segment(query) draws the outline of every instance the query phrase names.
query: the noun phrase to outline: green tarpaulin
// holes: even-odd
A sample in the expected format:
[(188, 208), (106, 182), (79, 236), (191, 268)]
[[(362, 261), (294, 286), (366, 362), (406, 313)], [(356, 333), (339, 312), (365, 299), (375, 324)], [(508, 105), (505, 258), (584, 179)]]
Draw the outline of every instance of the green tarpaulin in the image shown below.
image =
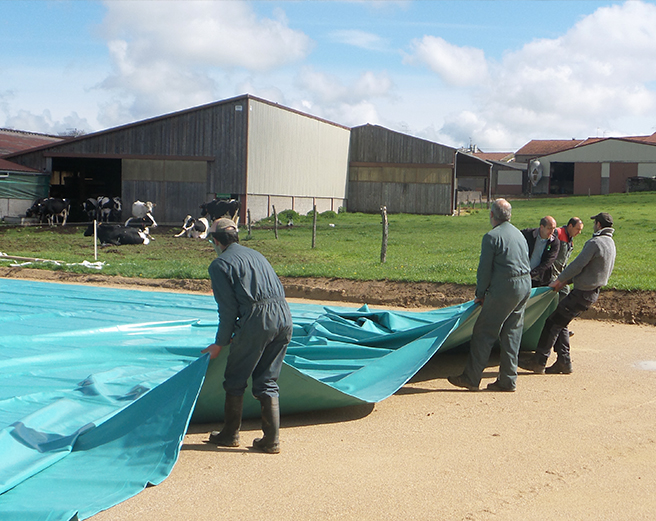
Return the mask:
[[(222, 375), (227, 350), (210, 363), (199, 351), (213, 341), (217, 324), (216, 304), (211, 296), (127, 290), (0, 279), (0, 519), (26, 521), (84, 519), (139, 492), (147, 483), (159, 483), (169, 474), (177, 458), (188, 421), (205, 422), (221, 420), (223, 409)], [(295, 330), (280, 378), (282, 414), (381, 401), (395, 392), (415, 374), (435, 353), (467, 342), (480, 307), (471, 303), (427, 312), (406, 312), (291, 304)], [(543, 287), (534, 291), (527, 310), (523, 348), (533, 349), (546, 316), (556, 306), (557, 294)], [(258, 403), (247, 393), (245, 416), (259, 416)]]

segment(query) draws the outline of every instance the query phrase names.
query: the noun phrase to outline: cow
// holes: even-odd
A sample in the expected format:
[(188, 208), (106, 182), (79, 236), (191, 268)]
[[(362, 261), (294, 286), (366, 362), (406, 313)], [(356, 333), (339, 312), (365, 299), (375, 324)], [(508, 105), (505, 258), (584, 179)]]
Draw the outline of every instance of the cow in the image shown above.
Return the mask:
[(62, 226), (65, 226), (70, 210), (70, 201), (67, 199), (49, 197), (38, 199), (26, 213), (26, 217), (39, 216), (39, 222), (43, 223), (45, 219), (51, 227), (52, 226), (59, 223), (59, 218), (62, 217)]
[[(98, 239), (102, 245), (110, 244), (114, 245), (135, 244), (149, 244), (150, 238), (148, 229), (142, 230), (137, 229), (114, 224), (97, 223), (97, 235)], [(89, 237), (94, 235), (94, 226), (92, 222), (84, 233), (84, 237)]]
[(82, 204), (83, 210), (88, 216), (90, 221), (99, 220), (98, 203), (98, 198), (87, 198)]
[(234, 199), (226, 200), (215, 199), (207, 203), (200, 204), (201, 212), (201, 217), (209, 216), (210, 222), (222, 217), (227, 217), (236, 222), (238, 218), (238, 214), (240, 209), (240, 202)]
[(125, 226), (135, 226), (143, 228), (148, 227), (156, 227), (158, 226), (152, 214), (155, 204), (151, 202), (143, 202), (137, 199), (132, 206), (132, 217), (125, 221)]
[(175, 235), (175, 237), (180, 237), (186, 234), (186, 237), (204, 239), (208, 236), (210, 224), (204, 216), (194, 220), (191, 215), (187, 215), (183, 221), (182, 230), (179, 234)]
[(122, 203), (120, 197), (115, 197), (111, 198), (106, 196), (101, 196), (97, 198), (98, 207), (97, 205), (100, 220), (104, 222), (115, 221), (120, 220), (120, 216), (122, 209)]

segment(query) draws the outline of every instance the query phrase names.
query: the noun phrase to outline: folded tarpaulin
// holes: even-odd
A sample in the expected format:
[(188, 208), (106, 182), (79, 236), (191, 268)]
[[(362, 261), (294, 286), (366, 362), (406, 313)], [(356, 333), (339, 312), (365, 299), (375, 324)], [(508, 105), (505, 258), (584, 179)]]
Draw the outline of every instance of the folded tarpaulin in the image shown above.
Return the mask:
[[(148, 483), (159, 483), (169, 474), (176, 459), (192, 410), (194, 422), (219, 421), (223, 415), (223, 372), (228, 349), (209, 364), (200, 351), (214, 340), (217, 324), (216, 304), (212, 296), (34, 282), (0, 279), (0, 519), (53, 520), (84, 519), (139, 492)], [(471, 302), (457, 306), (424, 312), (389, 311), (291, 304), (294, 332), (279, 382), (282, 414), (374, 402), (387, 398), (409, 380), (436, 353), (467, 342), (480, 307)], [(557, 294), (546, 288), (534, 289), (526, 313), (523, 349), (533, 349), (545, 318), (557, 304)], [(259, 405), (247, 391), (244, 406), (245, 417), (259, 416)]]

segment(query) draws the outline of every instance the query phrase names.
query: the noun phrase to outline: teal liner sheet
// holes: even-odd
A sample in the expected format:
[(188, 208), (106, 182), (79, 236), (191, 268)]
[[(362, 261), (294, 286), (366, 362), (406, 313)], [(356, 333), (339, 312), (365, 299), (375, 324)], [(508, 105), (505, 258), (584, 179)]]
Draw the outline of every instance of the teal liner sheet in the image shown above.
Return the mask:
[[(212, 362), (200, 351), (214, 340), (218, 320), (215, 300), (210, 296), (0, 279), (0, 520), (21, 521), (85, 519), (138, 493), (147, 485), (160, 483), (169, 475), (175, 463), (189, 422), (204, 423), (222, 421), (224, 396), (222, 382), (228, 348)], [(294, 331), (280, 378), (281, 410), (284, 414), (382, 401), (400, 389), (434, 354), (466, 343), (481, 307), (471, 302), (457, 306), (422, 312), (376, 310), (291, 303)], [(544, 321), (557, 304), (557, 294), (547, 288), (534, 289), (526, 313), (523, 349), (534, 349)], [(259, 403), (246, 391), (244, 417), (259, 417)]]

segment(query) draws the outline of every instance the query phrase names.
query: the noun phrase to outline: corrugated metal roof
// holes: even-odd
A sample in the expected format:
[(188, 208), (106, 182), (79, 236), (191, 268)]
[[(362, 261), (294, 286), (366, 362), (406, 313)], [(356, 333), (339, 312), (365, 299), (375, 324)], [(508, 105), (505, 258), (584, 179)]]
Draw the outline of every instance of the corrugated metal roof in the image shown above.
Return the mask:
[(574, 148), (586, 140), (570, 139), (572, 140), (532, 140), (516, 152), (516, 155), (542, 156), (564, 151)]
[(14, 163), (4, 159), (0, 158), (0, 171), (7, 172), (14, 172), (37, 173), (42, 173), (37, 170), (21, 165)]
[(65, 139), (61, 137), (16, 130), (2, 128), (0, 131), (0, 156), (25, 150), (31, 148), (58, 142)]

